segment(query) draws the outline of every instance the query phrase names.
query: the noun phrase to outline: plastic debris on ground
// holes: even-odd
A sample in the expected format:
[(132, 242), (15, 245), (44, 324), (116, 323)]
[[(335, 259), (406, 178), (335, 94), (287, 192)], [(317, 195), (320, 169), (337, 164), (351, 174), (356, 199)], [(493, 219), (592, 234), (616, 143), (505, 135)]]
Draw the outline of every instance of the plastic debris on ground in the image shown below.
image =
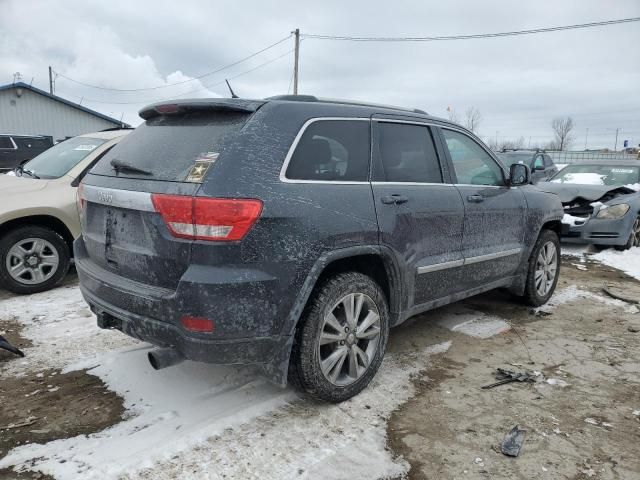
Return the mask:
[(519, 454), (523, 444), (526, 430), (520, 429), (518, 425), (516, 425), (506, 434), (503, 441), (501, 445), (501, 452), (505, 455), (515, 457), (517, 457)]

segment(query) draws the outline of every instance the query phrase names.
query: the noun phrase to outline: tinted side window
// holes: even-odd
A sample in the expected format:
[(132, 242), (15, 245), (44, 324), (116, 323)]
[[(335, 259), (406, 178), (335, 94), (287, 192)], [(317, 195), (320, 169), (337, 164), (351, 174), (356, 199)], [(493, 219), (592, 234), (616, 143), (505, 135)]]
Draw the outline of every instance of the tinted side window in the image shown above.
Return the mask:
[(14, 149), (14, 145), (13, 144), (10, 137), (0, 137), (0, 149)]
[(442, 183), (443, 179), (438, 159), (429, 127), (398, 123), (379, 123), (379, 152), (384, 172), (385, 181), (395, 182)]
[(545, 155), (544, 158), (544, 163), (547, 168), (552, 167), (553, 167), (553, 162), (550, 156)]
[(304, 132), (290, 160), (286, 173), (287, 179), (334, 181), (368, 181), (370, 150), (370, 121), (356, 120), (321, 120), (310, 124)]
[(457, 179), (457, 183), (461, 184), (482, 185), (504, 185), (503, 173), (502, 169), (480, 145), (471, 138), (466, 135), (452, 130), (442, 129), (448, 150), (450, 154)]

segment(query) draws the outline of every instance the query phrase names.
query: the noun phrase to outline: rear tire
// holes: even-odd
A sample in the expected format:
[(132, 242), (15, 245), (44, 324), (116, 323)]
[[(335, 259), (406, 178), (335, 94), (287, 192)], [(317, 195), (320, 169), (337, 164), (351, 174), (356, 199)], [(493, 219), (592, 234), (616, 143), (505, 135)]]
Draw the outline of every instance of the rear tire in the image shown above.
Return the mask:
[(314, 398), (335, 403), (344, 401), (358, 394), (367, 386), (376, 373), (384, 356), (389, 333), (389, 317), (387, 301), (379, 285), (368, 276), (354, 271), (337, 275), (325, 281), (314, 293), (302, 316), (296, 332), (289, 368), (289, 382)]
[(14, 229), (3, 236), (0, 240), (0, 285), (10, 291), (20, 294), (29, 294), (41, 292), (53, 288), (63, 280), (69, 269), (70, 263), (70, 251), (67, 243), (58, 233), (46, 227), (38, 226), (25, 226)]
[(560, 244), (558, 236), (555, 231), (547, 230), (543, 230), (540, 234), (535, 244), (530, 258), (528, 267), (524, 293), (521, 298), (528, 305), (536, 307), (545, 304), (553, 294), (559, 278), (560, 270)]

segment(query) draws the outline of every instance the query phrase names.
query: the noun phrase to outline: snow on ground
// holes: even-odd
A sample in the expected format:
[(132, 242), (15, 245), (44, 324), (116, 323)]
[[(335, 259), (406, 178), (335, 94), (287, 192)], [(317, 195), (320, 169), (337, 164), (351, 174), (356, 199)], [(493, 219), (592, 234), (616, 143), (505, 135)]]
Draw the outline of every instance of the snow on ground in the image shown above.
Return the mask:
[(626, 251), (617, 251), (614, 249), (608, 249), (591, 256), (591, 260), (596, 260), (607, 265), (618, 269), (640, 280), (640, 247), (633, 247)]
[(492, 337), (498, 334), (507, 332), (511, 328), (505, 320), (498, 317), (492, 316), (454, 304), (450, 308), (451, 311), (443, 318), (437, 321), (438, 325), (452, 331), (483, 339)]
[(594, 252), (595, 254), (596, 250), (589, 245), (571, 244), (561, 244), (561, 254), (563, 255), (576, 256), (574, 257), (584, 258), (585, 254)]
[(597, 294), (587, 290), (582, 289), (575, 285), (569, 285), (563, 289), (555, 291), (552, 297), (546, 304), (536, 308), (536, 312), (552, 312), (557, 306), (576, 301), (587, 299), (592, 300), (609, 305), (620, 307), (631, 313), (638, 313), (638, 308), (634, 305), (629, 305), (628, 303), (606, 296)]
[(13, 360), (4, 364), (1, 371), (15, 374), (25, 370), (36, 371), (50, 368), (61, 369), (71, 363), (91, 358), (97, 358), (102, 353), (139, 343), (127, 336), (99, 329), (96, 325), (96, 319), (84, 301), (77, 286), (71, 285), (57, 288), (48, 292), (27, 296), (16, 296), (0, 301), (0, 318), (16, 320), (25, 327), (21, 334), (33, 341), (34, 346), (23, 350), (26, 354), (25, 358)]
[[(188, 466), (201, 473), (190, 477), (271, 478), (300, 478), (299, 471), (311, 478), (343, 478), (346, 471), (354, 478), (373, 478), (406, 474), (408, 466), (403, 460), (394, 458), (386, 448), (386, 421), (392, 412), (413, 394), (412, 377), (428, 366), (430, 356), (448, 350), (449, 342), (401, 356), (388, 355), (372, 384), (356, 398), (337, 406), (300, 399), (293, 390), (276, 387), (248, 367), (224, 367), (188, 362), (157, 372), (150, 367), (146, 358), (150, 345), (133, 340), (118, 332), (100, 330), (74, 285), (27, 297), (13, 297), (0, 302), (0, 318), (11, 318), (26, 326), (21, 334), (35, 343), (25, 350), (26, 358), (10, 361), (0, 374), (17, 376), (47, 368), (59, 368), (69, 371), (85, 368), (102, 379), (109, 388), (123, 397), (127, 416), (122, 422), (101, 432), (54, 441), (43, 445), (33, 444), (16, 448), (0, 461), (0, 468), (36, 469), (52, 475), (57, 479), (139, 478), (143, 474), (155, 479), (176, 478), (170, 471)], [(471, 310), (466, 321), (473, 322)], [(180, 477), (190, 476), (181, 470)], [(363, 439), (368, 447), (362, 450)]]

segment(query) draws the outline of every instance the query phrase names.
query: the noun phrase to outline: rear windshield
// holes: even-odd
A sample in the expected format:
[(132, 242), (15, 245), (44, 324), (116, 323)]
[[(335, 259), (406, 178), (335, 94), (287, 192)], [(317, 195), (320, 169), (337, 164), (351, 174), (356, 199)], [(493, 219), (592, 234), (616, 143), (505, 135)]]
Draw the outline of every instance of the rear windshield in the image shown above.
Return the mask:
[(246, 113), (195, 112), (177, 116), (162, 116), (151, 118), (126, 137), (100, 160), (91, 171), (92, 174), (158, 180), (184, 182), (201, 182), (208, 168), (218, 159), (223, 145), (240, 130), (249, 117)]
[(107, 141), (102, 139), (87, 137), (75, 137), (58, 144), (41, 153), (26, 163), (23, 167), (25, 171), (30, 171), (38, 177), (45, 179), (50, 179), (62, 177), (98, 147)]

